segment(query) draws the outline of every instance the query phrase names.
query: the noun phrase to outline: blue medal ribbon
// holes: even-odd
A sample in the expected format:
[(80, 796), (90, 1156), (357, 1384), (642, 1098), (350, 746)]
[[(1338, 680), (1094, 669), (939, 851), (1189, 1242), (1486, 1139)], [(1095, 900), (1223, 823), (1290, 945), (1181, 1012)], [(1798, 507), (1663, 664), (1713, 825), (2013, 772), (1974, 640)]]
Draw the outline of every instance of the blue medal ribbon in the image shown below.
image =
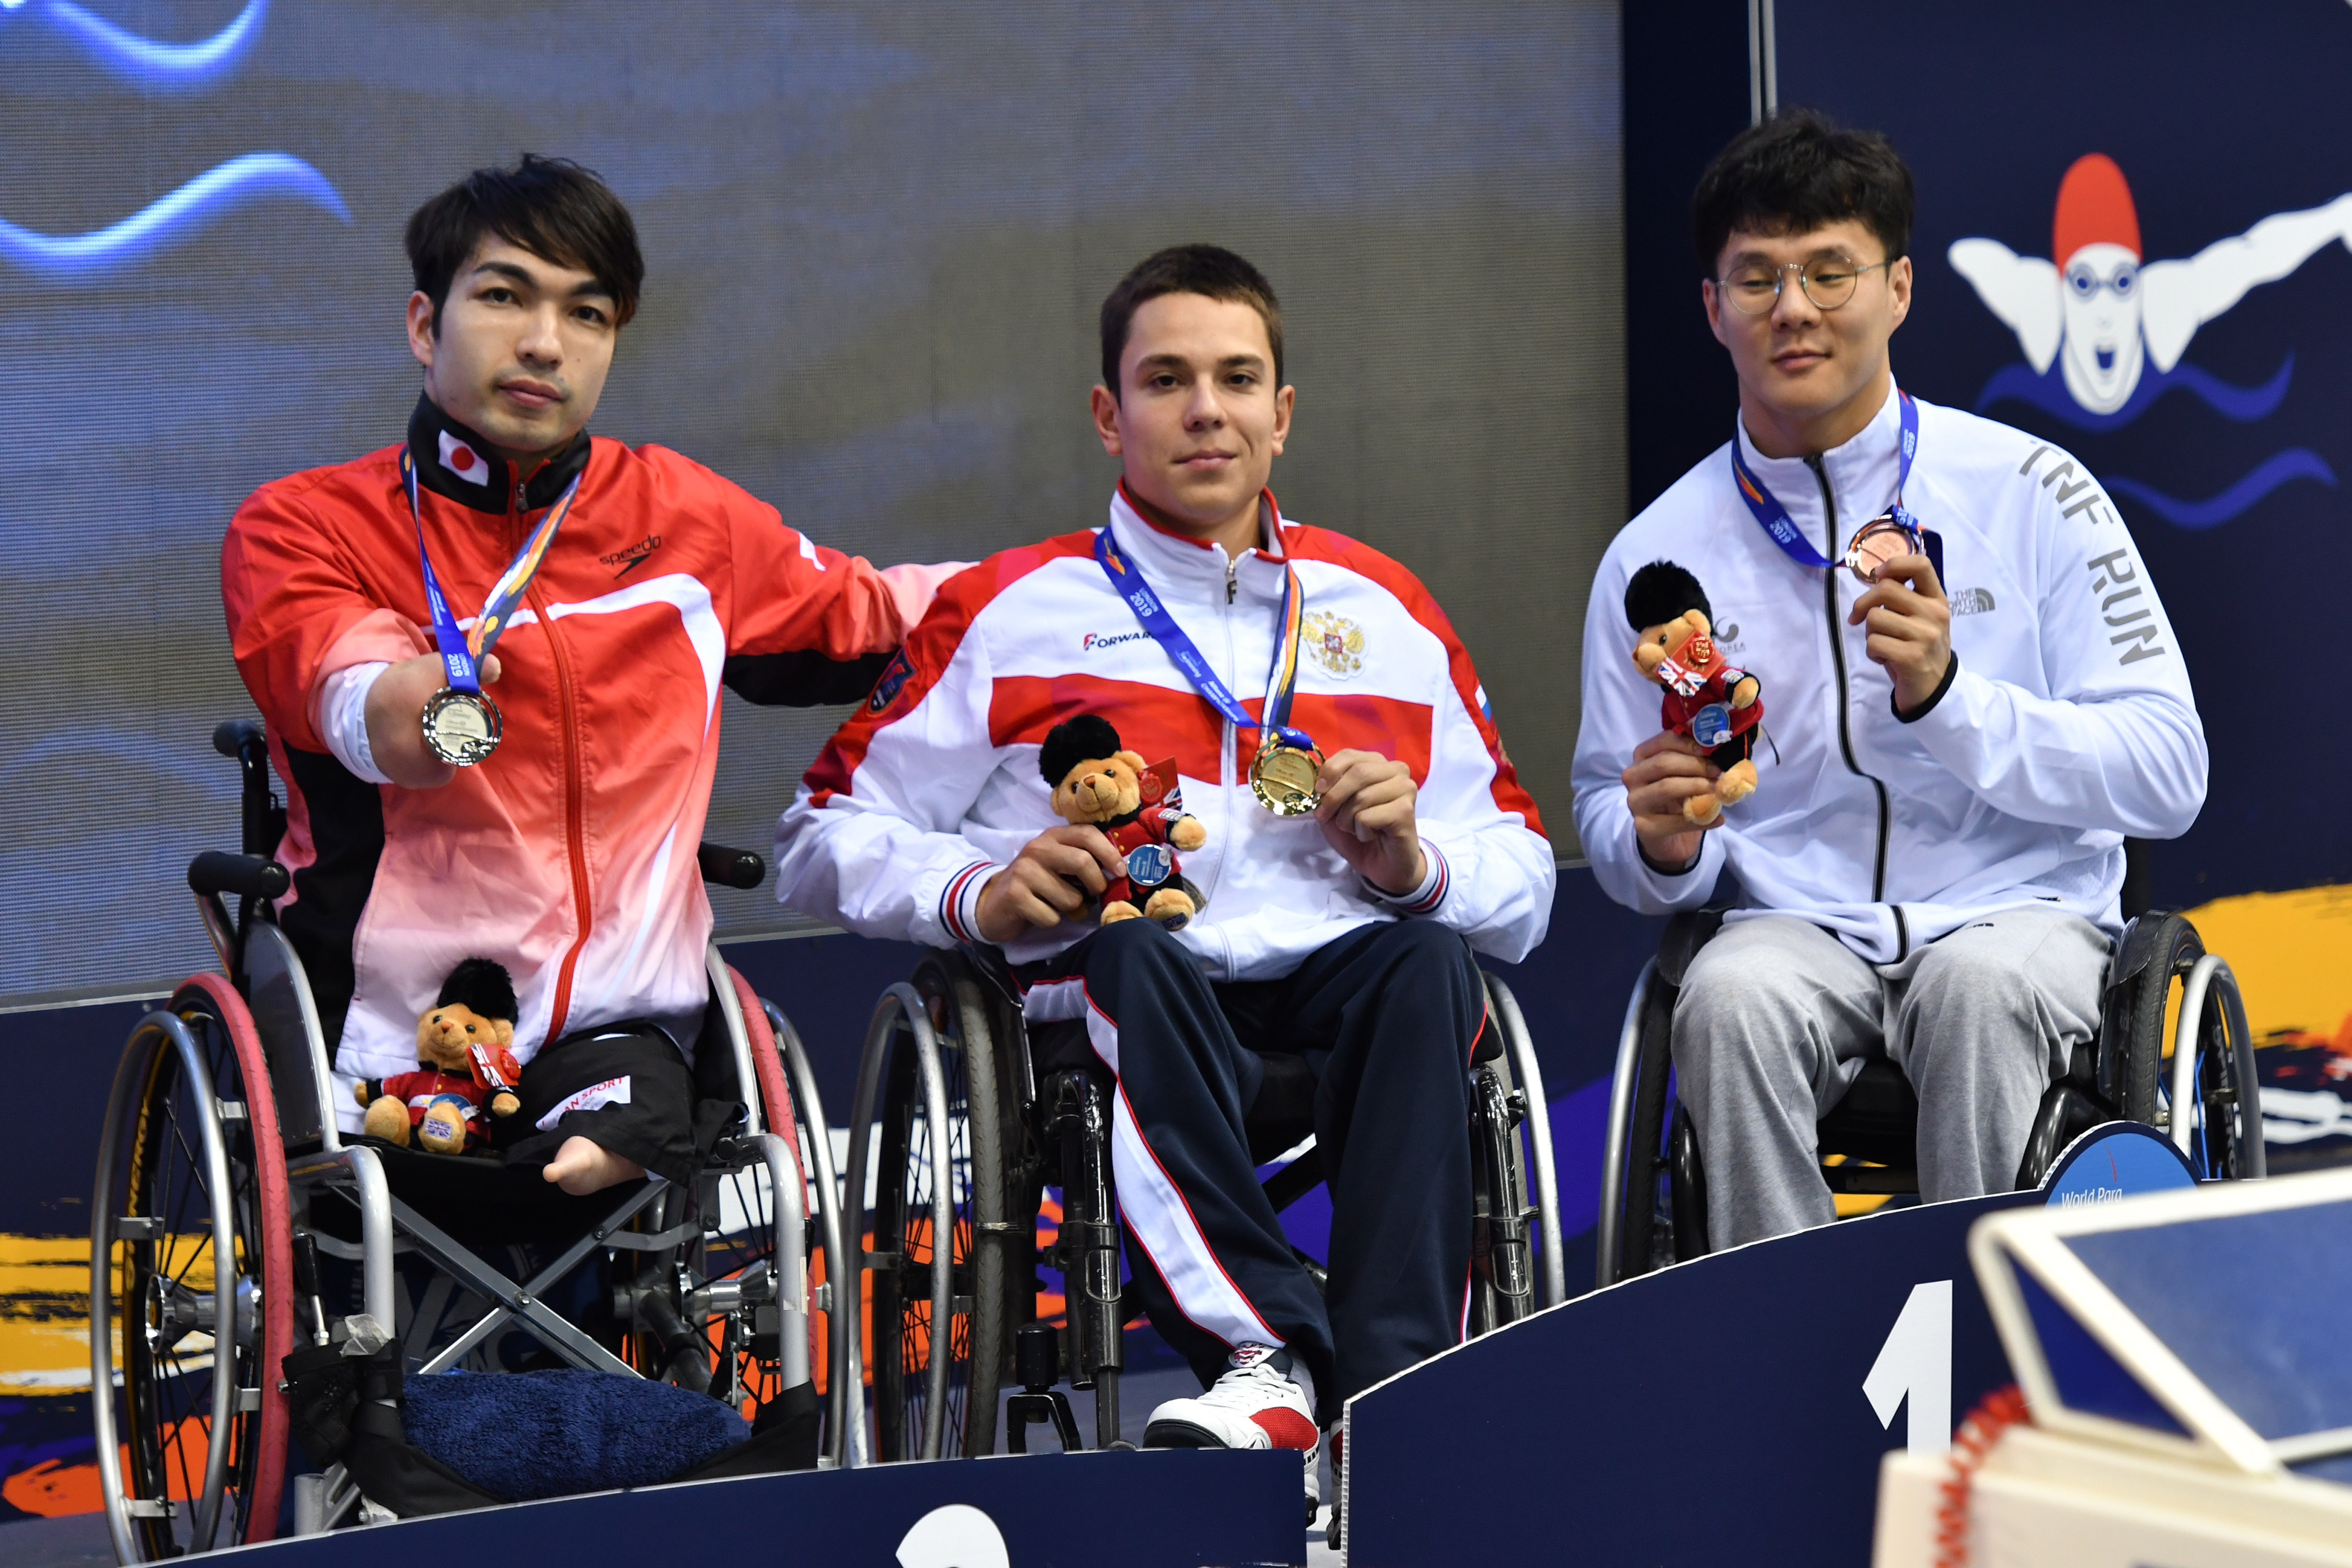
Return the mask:
[(1116, 593), (1202, 695), (1239, 729), (1261, 730), (1261, 752), (1279, 743), (1312, 752), (1317, 750), (1310, 736), (1286, 725), (1297, 674), (1303, 595), (1295, 568), (1286, 564), (1281, 629), (1269, 675), (1262, 723), (1239, 702), (1143, 579), (1117, 552), (1108, 525), (1097, 532), (1093, 552)]
[[(1786, 510), (1745, 459), (1737, 431), (1730, 449), (1737, 488), (1759, 524), (1790, 557), (1802, 566), (1823, 570), (1840, 563), (1823, 557), (1807, 540)], [(1886, 515), (1916, 540), (1940, 578), (1942, 572), (1940, 539), (1921, 528), (1901, 500), (1917, 448), (1918, 418), (1913, 399), (1897, 388), (1900, 431), (1897, 487), (1895, 500)]]
[(425, 547), (416, 464), (404, 445), (400, 458), (403, 479), (417, 534), (423, 579), (438, 651), (444, 662), (447, 686), (468, 695), (480, 693), (479, 663), (490, 651), (541, 565), (573, 501), (585, 470), (574, 477), (494, 584), (469, 636), (461, 630), (446, 601)]

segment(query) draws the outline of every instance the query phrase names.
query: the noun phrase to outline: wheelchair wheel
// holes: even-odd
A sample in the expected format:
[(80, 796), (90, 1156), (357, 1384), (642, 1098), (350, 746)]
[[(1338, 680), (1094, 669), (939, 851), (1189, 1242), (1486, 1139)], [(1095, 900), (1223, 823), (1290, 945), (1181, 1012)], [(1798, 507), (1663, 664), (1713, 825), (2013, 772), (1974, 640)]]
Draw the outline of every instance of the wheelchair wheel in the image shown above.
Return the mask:
[(2261, 1179), (2266, 1170), (2252, 1037), (2234, 976), (2224, 961), (2205, 952), (2200, 935), (2183, 915), (2151, 913), (2126, 934), (2125, 971), (2107, 999), (2105, 1036), (2117, 1042), (2101, 1074), (2125, 1118), (2163, 1127), (2202, 1180)]
[[(716, 1354), (708, 1390), (751, 1421), (789, 1389), (812, 1381), (822, 1342), (812, 1313), (805, 1344), (797, 1355), (781, 1340), (780, 1295), (796, 1298), (805, 1309), (809, 1293), (807, 1253), (814, 1249), (805, 1236), (793, 1237), (803, 1255), (780, 1261), (776, 1253), (774, 1182), (766, 1164), (756, 1163), (716, 1176), (717, 1231), (708, 1236), (696, 1267), (713, 1319), (707, 1330)], [(791, 1147), (803, 1196), (803, 1212), (814, 1213), (812, 1154), (792, 1094), (777, 1026), (789, 1035), (791, 1025), (730, 968), (724, 973), (737, 995), (753, 1067), (761, 1130), (782, 1137)], [(821, 1220), (803, 1229), (824, 1236)]]
[(1602, 1287), (1642, 1275), (1676, 1261), (1668, 1146), (1675, 1106), (1672, 1091), (1671, 1025), (1676, 991), (1653, 963), (1644, 966), (1622, 1026), (1605, 1156), (1595, 1283)]
[(1472, 1338), (1527, 1317), (1536, 1310), (1535, 1258), (1529, 1222), (1535, 1212), (1527, 1202), (1524, 1159), (1519, 1149), (1520, 1124), (1528, 1115), (1526, 1100), (1513, 1089), (1507, 1056), (1473, 1068), (1470, 1122), (1472, 1141), (1473, 1234), (1470, 1300), (1467, 1304), (1466, 1332)]
[[(1467, 1305), (1465, 1331), (1471, 1338), (1525, 1318), (1565, 1294), (1550, 1283), (1559, 1270), (1556, 1213), (1542, 1182), (1549, 1151), (1538, 1070), (1515, 1000), (1503, 984), (1488, 975), (1489, 1021), (1502, 1037), (1502, 1048), (1486, 1060), (1473, 1063), (1471, 1109), (1473, 1228), (1471, 1293)], [(1537, 1203), (1530, 1204), (1529, 1167), (1536, 1172)], [(1534, 1075), (1530, 1085), (1519, 1075)]]
[(1485, 975), (1490, 1011), (1500, 1030), (1509, 1072), (1526, 1108), (1522, 1139), (1511, 1142), (1510, 1151), (1524, 1162), (1517, 1180), (1523, 1199), (1533, 1206), (1536, 1303), (1540, 1309), (1559, 1305), (1568, 1299), (1558, 1186), (1548, 1100), (1540, 1067), (1522, 1012), (1507, 984), (1490, 973)]
[(977, 1245), (981, 1236), (1001, 1235), (1006, 1223), (1006, 1162), (995, 1045), (979, 984), (952, 961), (933, 955), (919, 968), (914, 984), (893, 985), (878, 1005), (860, 1073), (859, 1103), (851, 1156), (853, 1192), (864, 1182), (869, 1137), (876, 1174), (870, 1251), (871, 1317), (866, 1359), (871, 1368), (877, 1458), (884, 1462), (992, 1452), (998, 1389), (1008, 1352), (1001, 1249)]
[(796, 1031), (773, 1003), (760, 1004), (782, 1059), (784, 1090), (791, 1107), (801, 1158), (812, 1189), (810, 1210), (817, 1238), (811, 1250), (812, 1362), (823, 1409), (824, 1451), (836, 1466), (847, 1464), (846, 1431), (860, 1401), (845, 1399), (842, 1381), (835, 1372), (836, 1348), (857, 1331), (857, 1302), (852, 1291), (835, 1282), (856, 1279), (847, 1259), (840, 1208), (841, 1184), (834, 1160), (830, 1129), (809, 1058)]
[[(269, 1539), (275, 1531), (286, 1463), (286, 1413), (277, 1367), (292, 1344), (290, 1228), (283, 1156), (259, 1046), (241, 1001), (224, 980), (201, 976), (135, 1026), (116, 1077), (103, 1129), (93, 1204), (91, 1323), (94, 1419), (103, 1500), (117, 1555), (124, 1562), (147, 1561)], [(108, 1395), (120, 1375), (121, 1408)]]

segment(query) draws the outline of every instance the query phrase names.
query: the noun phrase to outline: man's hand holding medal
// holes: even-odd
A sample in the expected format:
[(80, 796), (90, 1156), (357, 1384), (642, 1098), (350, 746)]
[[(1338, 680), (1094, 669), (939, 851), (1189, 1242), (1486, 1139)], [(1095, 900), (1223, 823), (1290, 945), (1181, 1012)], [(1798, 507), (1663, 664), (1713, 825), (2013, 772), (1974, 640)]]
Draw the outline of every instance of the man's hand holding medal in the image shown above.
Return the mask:
[(1406, 763), (1369, 752), (1349, 749), (1326, 759), (1316, 781), (1320, 800), (1312, 812), (1326, 838), (1357, 873), (1375, 889), (1396, 897), (1416, 889), (1427, 873), (1427, 860), (1419, 844), (1415, 816), (1417, 786)]
[[(446, 667), (440, 654), (428, 654), (391, 664), (369, 689), (364, 708), (369, 747), (378, 768), (396, 785), (411, 788), (438, 788), (457, 776), (457, 765), (438, 756), (427, 743), (424, 722), (425, 710), (445, 689)], [(478, 670), (481, 686), (495, 685), (500, 674), (499, 660), (492, 654), (482, 660)]]

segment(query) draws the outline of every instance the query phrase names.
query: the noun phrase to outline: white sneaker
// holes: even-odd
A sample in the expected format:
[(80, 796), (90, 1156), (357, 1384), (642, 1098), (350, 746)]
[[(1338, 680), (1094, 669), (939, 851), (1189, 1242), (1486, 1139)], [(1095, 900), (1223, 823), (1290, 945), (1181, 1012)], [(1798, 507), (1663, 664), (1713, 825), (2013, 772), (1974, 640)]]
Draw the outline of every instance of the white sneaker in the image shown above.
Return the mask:
[(1200, 1396), (1170, 1400), (1155, 1408), (1145, 1431), (1143, 1447), (1298, 1450), (1303, 1454), (1306, 1504), (1310, 1520), (1319, 1502), (1317, 1468), (1319, 1435), (1304, 1391), (1290, 1378), (1291, 1358), (1286, 1352), (1261, 1344), (1244, 1343), (1234, 1351), (1216, 1384)]

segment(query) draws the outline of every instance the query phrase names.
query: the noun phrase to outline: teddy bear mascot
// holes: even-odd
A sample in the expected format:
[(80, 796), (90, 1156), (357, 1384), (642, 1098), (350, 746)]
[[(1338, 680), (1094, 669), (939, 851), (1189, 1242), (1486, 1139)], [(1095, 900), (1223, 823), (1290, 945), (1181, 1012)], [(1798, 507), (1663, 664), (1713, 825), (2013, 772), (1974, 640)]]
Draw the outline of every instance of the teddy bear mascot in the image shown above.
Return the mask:
[(520, 1071), (510, 1050), (518, 1005), (510, 977), (503, 966), (488, 959), (468, 958), (458, 964), (443, 985), (435, 1005), (421, 1016), (417, 1030), (418, 1070), (354, 1085), (355, 1097), (366, 1109), (362, 1131), (404, 1148), (412, 1140), (435, 1153), (461, 1153), (484, 1142), (483, 1110), (498, 1119), (511, 1116), (520, 1106), (515, 1089)]
[(1198, 890), (1181, 878), (1175, 850), (1194, 851), (1206, 842), (1205, 827), (1183, 811), (1173, 760), (1149, 765), (1139, 752), (1123, 749), (1116, 727), (1097, 714), (1083, 714), (1053, 727), (1041, 748), (1040, 766), (1057, 814), (1073, 826), (1090, 825), (1099, 827), (1126, 859), (1127, 874), (1109, 882), (1101, 898), (1099, 921), (1104, 925), (1143, 915), (1172, 931), (1181, 929), (1202, 907)]
[(1661, 728), (1693, 740), (1722, 772), (1710, 793), (1693, 795), (1683, 803), (1686, 820), (1702, 826), (1715, 820), (1722, 809), (1752, 795), (1759, 780), (1751, 752), (1763, 713), (1759, 682), (1751, 673), (1728, 665), (1713, 638), (1709, 601), (1694, 574), (1672, 562), (1655, 561), (1635, 571), (1625, 594), (1625, 614), (1638, 636), (1633, 659), (1643, 675), (1664, 689)]

